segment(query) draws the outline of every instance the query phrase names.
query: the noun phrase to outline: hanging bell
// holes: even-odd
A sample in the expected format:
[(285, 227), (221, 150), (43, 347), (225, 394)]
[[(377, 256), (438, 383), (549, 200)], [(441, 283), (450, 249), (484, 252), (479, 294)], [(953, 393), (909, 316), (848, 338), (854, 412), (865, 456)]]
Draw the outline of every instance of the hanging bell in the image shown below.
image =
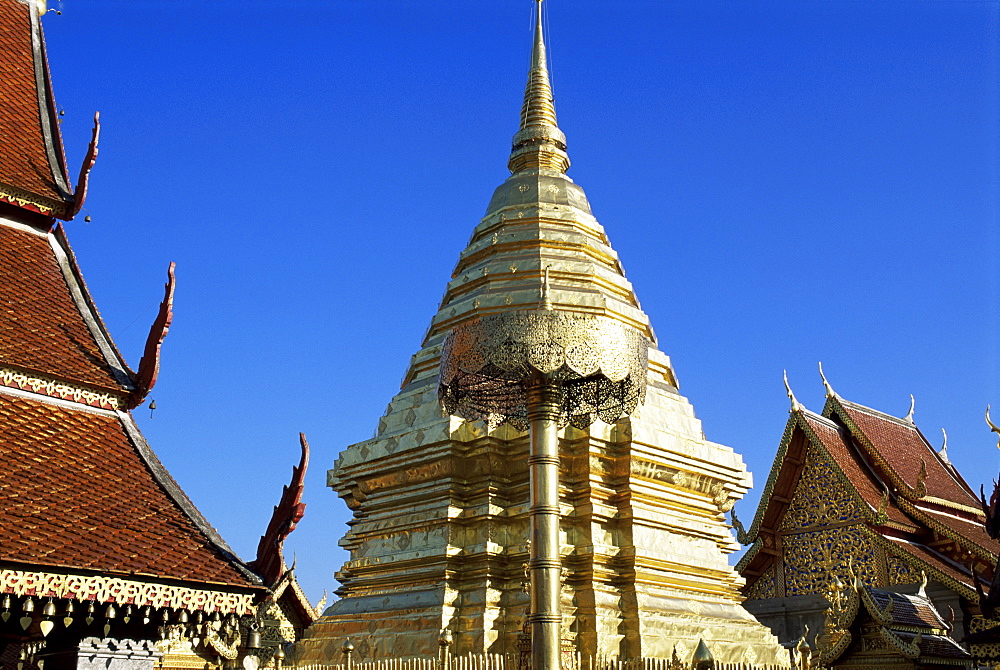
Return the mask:
[(32, 598), (28, 597), (24, 602), (22, 606), (22, 611), (28, 613), (35, 611), (35, 604)]
[(149, 624), (151, 617), (151, 606), (145, 606), (142, 610), (143, 624)]
[(222, 618), (220, 613), (217, 611), (212, 614), (211, 619), (212, 621), (217, 622), (221, 621)]
[(188, 614), (186, 610), (182, 610), (179, 614), (177, 618), (177, 623), (187, 623), (189, 619)]
[(259, 630), (254, 628), (249, 630), (244, 647), (249, 650), (259, 649), (261, 645), (261, 636)]
[(203, 613), (200, 611), (196, 611), (194, 619), (195, 623), (201, 623), (203, 619)]
[(126, 624), (130, 622), (131, 617), (133, 610), (132, 605), (127, 605), (124, 612), (123, 620)]
[(5, 594), (1, 603), (0, 601), (0, 606), (2, 606), (4, 610), (9, 610), (11, 606), (11, 598), (9, 594)]
[(116, 617), (117, 613), (113, 605), (109, 603), (106, 609), (104, 614), (104, 618), (109, 619), (113, 619)]
[(165, 608), (165, 609), (162, 610), (161, 617), (161, 621), (164, 623), (168, 623), (170, 619), (170, 615), (169, 610)]
[(64, 615), (68, 616), (72, 615), (74, 611), (74, 604), (72, 600), (68, 600), (66, 604), (64, 611)]
[(44, 606), (42, 610), (42, 615), (46, 617), (54, 617), (56, 614), (56, 608), (51, 597), (48, 601)]

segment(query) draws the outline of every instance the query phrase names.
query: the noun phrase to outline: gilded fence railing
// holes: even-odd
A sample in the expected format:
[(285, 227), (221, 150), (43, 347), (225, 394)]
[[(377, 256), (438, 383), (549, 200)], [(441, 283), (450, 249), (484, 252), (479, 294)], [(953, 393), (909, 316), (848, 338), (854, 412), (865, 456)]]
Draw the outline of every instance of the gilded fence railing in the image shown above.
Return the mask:
[[(301, 664), (293, 666), (285, 666), (286, 670), (363, 670), (519, 670), (519, 660), (516, 654), (505, 655), (493, 654), (467, 654), (463, 655), (443, 655), (437, 658), (386, 658), (372, 661), (354, 662), (348, 660), (334, 664)], [(776, 665), (754, 665), (742, 663), (724, 663), (718, 662), (702, 663), (694, 662), (686, 663), (673, 659), (644, 657), (638, 658), (629, 658), (614, 656), (577, 656), (563, 659), (562, 670), (788, 670), (788, 668)]]

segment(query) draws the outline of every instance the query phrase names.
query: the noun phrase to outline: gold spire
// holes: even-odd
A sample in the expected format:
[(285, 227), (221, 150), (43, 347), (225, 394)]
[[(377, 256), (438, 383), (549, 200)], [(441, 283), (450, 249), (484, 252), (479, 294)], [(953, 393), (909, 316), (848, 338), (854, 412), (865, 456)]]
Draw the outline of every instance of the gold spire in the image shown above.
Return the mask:
[(512, 152), (508, 166), (512, 173), (536, 169), (553, 170), (564, 174), (571, 163), (566, 152), (565, 136), (558, 127), (548, 69), (542, 25), (542, 0), (537, 0), (537, 11), (534, 41), (529, 72), (521, 114), (520, 128), (513, 138)]

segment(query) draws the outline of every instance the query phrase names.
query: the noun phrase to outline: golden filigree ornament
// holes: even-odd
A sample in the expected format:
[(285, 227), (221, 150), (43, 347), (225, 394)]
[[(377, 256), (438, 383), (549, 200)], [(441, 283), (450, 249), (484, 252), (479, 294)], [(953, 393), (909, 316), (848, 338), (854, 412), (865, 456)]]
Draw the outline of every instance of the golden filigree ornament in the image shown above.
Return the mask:
[(92, 614), (94, 610), (93, 603), (144, 606), (175, 609), (187, 608), (196, 611), (215, 611), (245, 615), (253, 612), (253, 595), (196, 589), (110, 577), (46, 573), (40, 573), (3, 569), (0, 573), (0, 592), (17, 596), (32, 596), (89, 601), (88, 613)]
[(521, 430), (527, 430), (526, 382), (534, 372), (555, 383), (558, 389), (561, 424), (586, 429), (597, 417), (610, 424), (632, 413), (645, 397), (648, 341), (637, 329), (607, 318), (539, 309), (488, 315), (456, 327), (446, 339), (442, 353), (439, 395), (446, 413), (472, 420), (483, 419), (492, 428), (506, 422)]
[(221, 657), (232, 660), (237, 658), (242, 638), (238, 627), (219, 621), (213, 621), (206, 624), (205, 628), (204, 639), (205, 644)]

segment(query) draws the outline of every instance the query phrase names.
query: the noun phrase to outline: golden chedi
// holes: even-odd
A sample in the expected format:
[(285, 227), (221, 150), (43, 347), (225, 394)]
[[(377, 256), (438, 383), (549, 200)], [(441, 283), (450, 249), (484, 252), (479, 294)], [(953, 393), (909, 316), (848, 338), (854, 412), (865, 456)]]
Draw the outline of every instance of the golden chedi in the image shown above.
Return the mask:
[[(681, 395), (669, 358), (657, 348), (655, 335), (583, 190), (569, 178), (565, 136), (556, 121), (539, 13), (524, 104), (509, 163), (511, 175), (496, 191), (460, 258), (441, 304), (397, 394), (380, 421), (377, 436), (346, 448), (329, 472), (328, 482), (355, 513), (342, 544), (352, 555), (338, 574), (340, 597), (311, 630), (301, 649), (300, 662), (337, 660), (345, 640), (353, 642), (355, 660), (416, 656), (434, 657), (441, 631), (450, 631), (454, 653), (514, 654), (529, 609), (528, 580), (556, 577), (552, 587), (561, 619), (555, 622), (564, 652), (691, 659), (701, 639), (718, 661), (788, 665), (788, 655), (772, 635), (740, 606), (742, 579), (729, 567), (725, 555), (737, 548), (723, 516), (750, 486), (750, 475), (733, 449), (707, 441), (688, 401)], [(555, 401), (559, 503), (551, 506), (557, 561), (554, 567), (529, 546), (529, 498), (538, 518), (538, 500), (529, 493), (529, 409), (524, 402), (532, 376), (544, 373), (561, 384)]]

